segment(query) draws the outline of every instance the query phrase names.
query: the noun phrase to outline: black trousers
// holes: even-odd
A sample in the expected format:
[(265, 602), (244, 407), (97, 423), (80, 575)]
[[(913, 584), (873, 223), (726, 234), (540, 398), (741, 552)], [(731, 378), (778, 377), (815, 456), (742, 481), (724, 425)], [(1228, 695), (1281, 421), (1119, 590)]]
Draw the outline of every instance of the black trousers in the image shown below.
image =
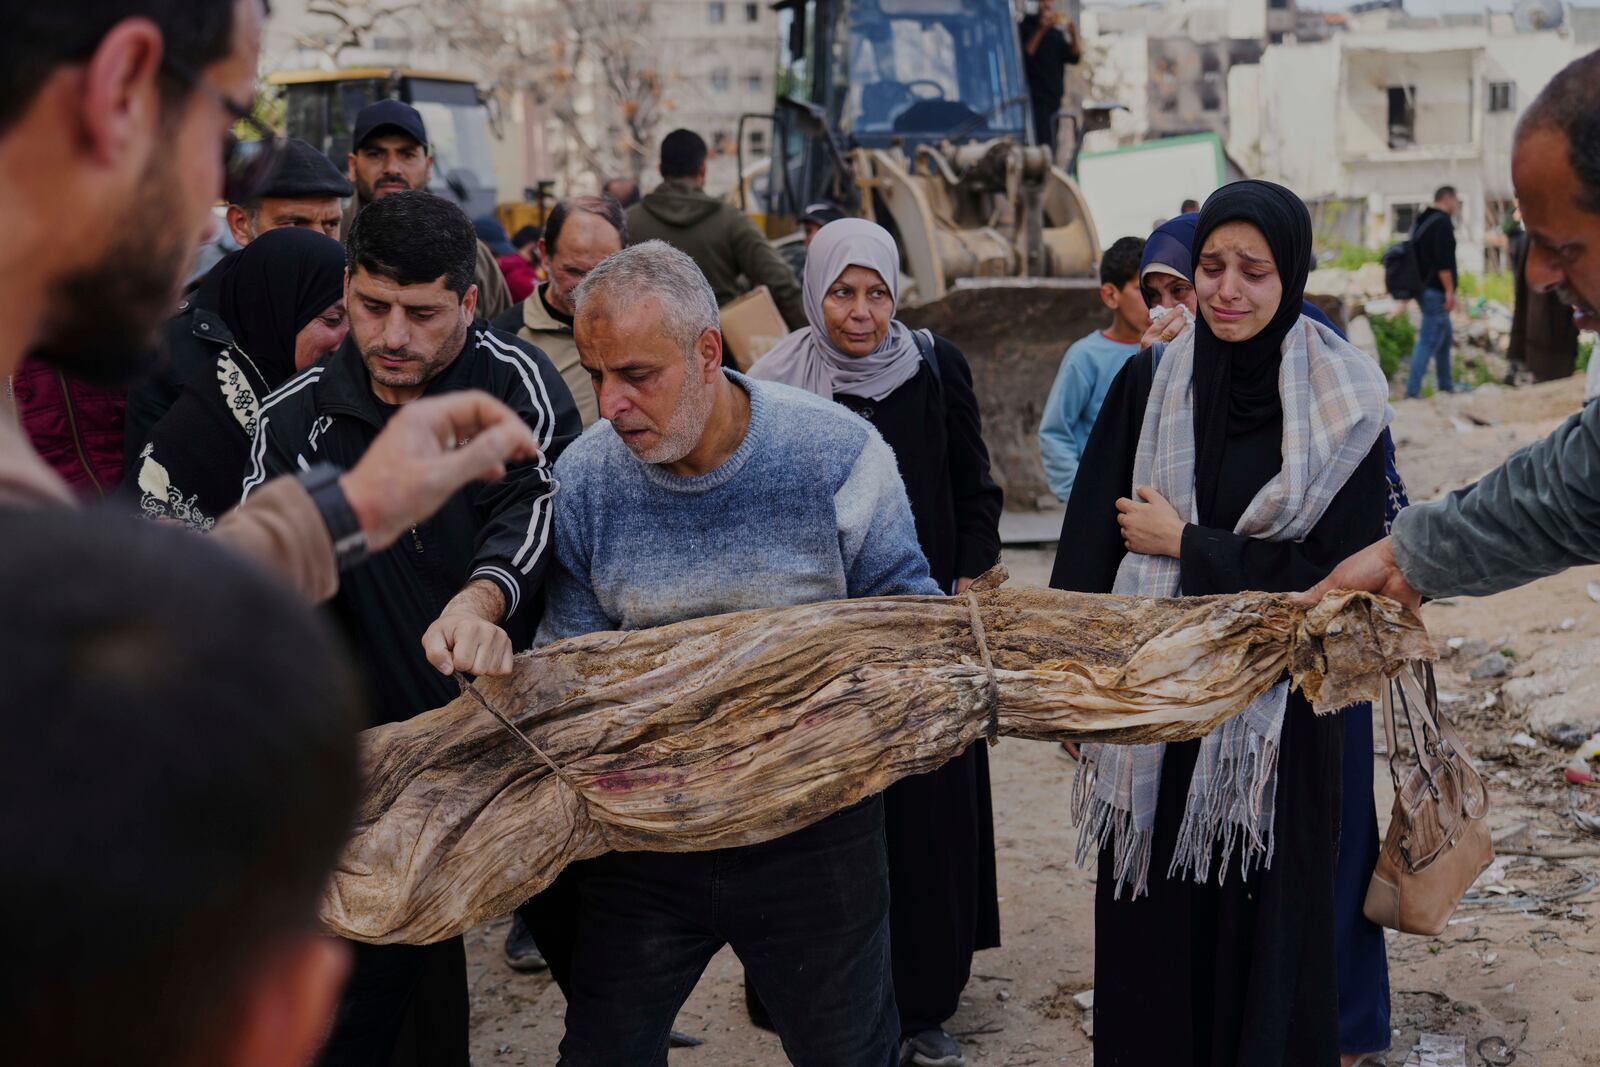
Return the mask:
[(592, 861), (585, 861), (567, 866), (550, 886), (516, 910), (547, 963), (549, 973), (564, 996), (570, 1001), (572, 964), (577, 932), (578, 884), (583, 872)]
[[(1057, 127), (1055, 117), (1061, 106), (1061, 99), (1050, 100), (1033, 98), (1032, 106), (1037, 144), (1050, 146), (1053, 152), (1057, 149)], [(1065, 161), (1057, 158), (1055, 162), (1065, 168)]]
[(322, 1067), (469, 1067), (469, 1000), (463, 939), (459, 936), (433, 945), (372, 945), (350, 942), (354, 955), (353, 973), (344, 991), (330, 1038), (317, 1062)]
[(954, 1014), (970, 974), (974, 951), (1000, 945), (994, 842), (986, 743), (980, 740), (959, 756), (933, 771), (899, 780), (884, 792), (890, 885), (893, 976), (901, 1029), (906, 1036), (940, 1026)]
[(578, 903), (561, 1063), (569, 1067), (664, 1066), (670, 1027), (713, 955), (726, 943), (734, 948), (767, 1007), (791, 1062), (801, 1067), (890, 1067), (898, 1063), (899, 1028), (890, 974), (889, 896), (881, 798), (875, 798), (777, 840), (750, 846), (699, 853), (611, 853), (584, 864), (576, 880)]

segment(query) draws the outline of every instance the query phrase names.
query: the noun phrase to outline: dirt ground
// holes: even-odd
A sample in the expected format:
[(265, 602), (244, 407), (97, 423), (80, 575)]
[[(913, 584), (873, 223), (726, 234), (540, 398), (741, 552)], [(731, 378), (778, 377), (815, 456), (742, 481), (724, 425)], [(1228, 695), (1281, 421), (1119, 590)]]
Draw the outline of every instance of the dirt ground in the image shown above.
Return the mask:
[[(1439, 665), (1440, 692), (1490, 776), (1492, 797), (1491, 822), (1503, 858), (1472, 891), (1441, 939), (1389, 935), (1394, 1035), (1389, 1064), (1402, 1065), (1422, 1032), (1465, 1037), (1468, 1067), (1553, 1067), (1600, 1063), (1600, 932), (1600, 858), (1542, 860), (1508, 852), (1600, 851), (1600, 836), (1580, 830), (1566, 811), (1572, 800), (1560, 772), (1570, 753), (1542, 742), (1527, 748), (1510, 740), (1527, 722), (1505, 710), (1497, 689), (1507, 678), (1470, 682), (1464, 656), (1454, 656)], [(1092, 872), (1072, 864), (1075, 835), (1068, 818), (1072, 765), (1053, 745), (1006, 739), (991, 753), (1004, 947), (980, 954), (959, 1012), (946, 1026), (966, 1047), (969, 1062), (1022, 1067), (1033, 1064), (1091, 1064), (1092, 1046), (1071, 996), (1092, 986)], [(1514, 450), (1546, 433), (1582, 403), (1582, 381), (1397, 403), (1396, 439), (1401, 470), (1419, 501), (1470, 481)], [(1529, 672), (1528, 660), (1545, 648), (1600, 636), (1600, 608), (1585, 587), (1600, 574), (1588, 567), (1491, 598), (1440, 602), (1424, 609), (1428, 626), (1441, 646), (1451, 637), (1476, 637), (1515, 653), (1512, 676)], [(562, 996), (545, 975), (515, 975), (500, 959), (505, 920), (467, 935), (473, 1002), (473, 1048), (475, 1064), (551, 1064), (561, 1034)], [(678, 1067), (783, 1064), (777, 1040), (746, 1023), (737, 961), (726, 950), (715, 959), (677, 1021), (680, 1029), (704, 1040), (703, 1046), (671, 1053)], [(1016, 583), (1045, 584), (1055, 546), (1008, 548), (1005, 560)], [(1387, 765), (1376, 756), (1380, 819), (1389, 804)], [(1574, 798), (1582, 810), (1600, 814), (1600, 789)]]

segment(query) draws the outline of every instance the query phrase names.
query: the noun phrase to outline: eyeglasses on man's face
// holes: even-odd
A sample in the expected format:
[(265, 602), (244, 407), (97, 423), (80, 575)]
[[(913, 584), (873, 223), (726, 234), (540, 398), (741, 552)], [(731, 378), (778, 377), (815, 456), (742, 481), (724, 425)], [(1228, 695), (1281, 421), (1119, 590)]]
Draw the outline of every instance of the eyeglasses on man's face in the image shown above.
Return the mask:
[[(241, 204), (253, 200), (274, 174), (283, 156), (285, 141), (279, 132), (255, 116), (252, 104), (240, 104), (189, 66), (171, 57), (162, 57), (162, 69), (189, 90), (202, 92), (217, 102), (233, 119), (223, 143), (224, 197), (228, 203)], [(244, 128), (245, 135), (241, 137), (240, 127)]]

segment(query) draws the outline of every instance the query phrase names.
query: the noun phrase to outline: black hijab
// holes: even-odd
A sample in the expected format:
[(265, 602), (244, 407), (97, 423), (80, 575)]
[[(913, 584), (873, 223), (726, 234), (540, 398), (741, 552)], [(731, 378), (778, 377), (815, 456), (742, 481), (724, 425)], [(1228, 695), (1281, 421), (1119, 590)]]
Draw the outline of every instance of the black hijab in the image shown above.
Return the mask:
[(222, 260), (206, 279), (205, 287), (215, 295), (207, 304), (217, 309), (239, 347), (260, 374), (268, 390), (275, 389), (295, 373), (294, 357), (296, 337), (302, 328), (336, 302), (342, 294), (345, 257), (343, 244), (316, 231), (298, 227), (280, 227), (262, 234), (243, 249)]
[[(204, 527), (238, 502), (256, 412), (265, 397), (295, 374), (295, 341), (300, 330), (338, 301), (343, 294), (344, 246), (334, 239), (309, 229), (285, 227), (268, 231), (219, 263), (204, 281), (198, 302), (217, 309), (233, 338), (234, 346), (214, 352), (185, 383), (177, 401), (152, 429), (131, 477), (145, 513)], [(156, 491), (146, 483), (167, 483)]]
[(1278, 382), (1283, 340), (1302, 315), (1302, 302), (1312, 255), (1312, 231), (1309, 213), (1301, 200), (1287, 188), (1265, 181), (1247, 180), (1226, 185), (1210, 196), (1200, 212), (1193, 248), (1195, 267), (1198, 272), (1200, 255), (1210, 234), (1225, 222), (1244, 221), (1253, 225), (1264, 235), (1282, 282), (1282, 297), (1274, 317), (1260, 333), (1242, 342), (1224, 342), (1213, 333), (1202, 312), (1195, 324), (1195, 359), (1194, 366), (1197, 506), (1202, 517), (1210, 513), (1222, 475), (1223, 446), (1230, 432), (1238, 434), (1282, 419)]

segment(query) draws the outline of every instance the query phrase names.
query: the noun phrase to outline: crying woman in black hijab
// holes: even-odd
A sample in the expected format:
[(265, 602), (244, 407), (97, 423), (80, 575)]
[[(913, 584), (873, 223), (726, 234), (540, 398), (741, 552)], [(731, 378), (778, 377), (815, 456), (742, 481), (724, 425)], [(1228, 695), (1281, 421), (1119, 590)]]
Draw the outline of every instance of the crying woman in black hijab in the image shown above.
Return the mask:
[[(1158, 364), (1149, 349), (1131, 358), (1112, 385), (1080, 465), (1051, 582), (1057, 588), (1147, 596), (1185, 596), (1297, 590), (1304, 579), (1328, 573), (1346, 550), (1381, 538), (1385, 488), (1380, 434), (1389, 419), (1387, 383), (1374, 360), (1301, 312), (1312, 242), (1309, 215), (1294, 193), (1268, 182), (1227, 185), (1208, 200), (1198, 220), (1194, 278), (1199, 314), (1194, 328), (1166, 346)], [(1094, 770), (1083, 779), (1074, 813), (1088, 835), (1079, 850), (1100, 857), (1095, 917), (1095, 1061), (1110, 1064), (1334, 1065), (1339, 1061), (1334, 896), (1342, 730), (1337, 716), (1316, 717), (1303, 697), (1279, 684), (1200, 740), (1162, 746), (1100, 746), (1082, 757)], [(1153, 994), (1169, 1007), (1170, 1026), (1150, 1028), (1147, 1008)]]
[(178, 400), (153, 427), (124, 486), (136, 496), (139, 508), (149, 517), (178, 522), (197, 530), (210, 530), (217, 517), (237, 503), (260, 408), (267, 395), (342, 343), (348, 330), (343, 298), (344, 248), (338, 241), (311, 230), (284, 226), (267, 232), (220, 263), (206, 279), (207, 305), (217, 308), (225, 330), (183, 338), (183, 342), (202, 347), (197, 370), (184, 384)]

